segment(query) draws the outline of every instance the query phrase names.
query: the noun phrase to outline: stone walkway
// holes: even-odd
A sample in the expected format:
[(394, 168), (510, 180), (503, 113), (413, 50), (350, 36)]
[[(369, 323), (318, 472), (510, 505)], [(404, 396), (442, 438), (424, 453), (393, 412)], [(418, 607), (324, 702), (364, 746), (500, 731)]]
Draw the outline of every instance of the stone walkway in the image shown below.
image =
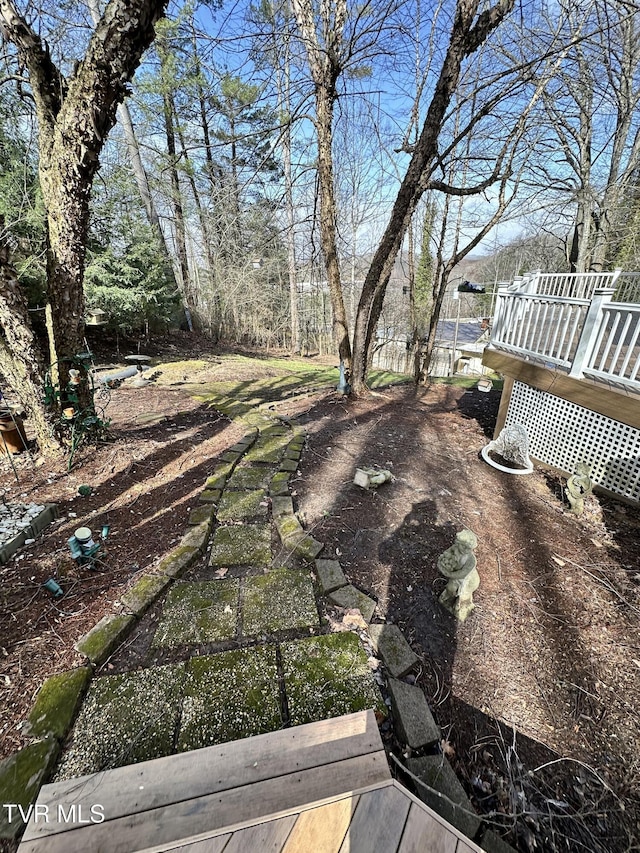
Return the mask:
[[(26, 726), (35, 741), (0, 766), (0, 794), (5, 802), (32, 802), (44, 780), (56, 781), (371, 708), (382, 718), (392, 709), (397, 738), (423, 755), (408, 763), (410, 772), (429, 784), (420, 797), (471, 838), (481, 825), (448, 762), (436, 753), (441, 736), (421, 689), (401, 680), (418, 661), (396, 626), (370, 625), (377, 603), (348, 583), (337, 560), (322, 558), (323, 545), (304, 530), (295, 514), (288, 482), (297, 469), (306, 438), (298, 425), (229, 400), (215, 400), (216, 409), (247, 424), (246, 436), (222, 455), (208, 477), (181, 543), (121, 598), (119, 611), (106, 617), (75, 646), (89, 660), (86, 666), (48, 679), (38, 695)], [(342, 631), (331, 633), (326, 607), (342, 607)], [(0, 822), (0, 837), (14, 837), (21, 827)], [(382, 679), (375, 654), (383, 660), (387, 678)], [(378, 687), (385, 683), (386, 704)], [(507, 849), (494, 844), (485, 849)]]
[[(224, 454), (206, 482), (197, 508), (191, 513), (190, 528), (178, 547), (123, 597), (121, 612), (106, 618), (76, 645), (96, 669), (53, 775), (54, 781), (63, 779), (368, 708), (386, 711), (365, 651), (356, 632), (329, 633), (324, 616), (325, 594), (338, 595), (345, 606), (359, 604), (370, 620), (376, 603), (347, 584), (334, 561), (319, 561), (322, 576), (327, 576), (328, 589), (319, 582), (314, 562), (324, 547), (304, 531), (295, 515), (288, 483), (298, 464), (306, 438), (296, 426), (255, 412), (245, 416), (251, 426), (243, 439)], [(32, 734), (42, 734), (49, 724), (46, 713), (35, 707), (31, 717)], [(121, 670), (121, 645), (136, 650), (127, 657), (127, 671), (110, 674), (110, 667)], [(86, 687), (75, 677), (68, 690), (78, 694)], [(67, 686), (58, 681), (55, 693), (67, 693)]]

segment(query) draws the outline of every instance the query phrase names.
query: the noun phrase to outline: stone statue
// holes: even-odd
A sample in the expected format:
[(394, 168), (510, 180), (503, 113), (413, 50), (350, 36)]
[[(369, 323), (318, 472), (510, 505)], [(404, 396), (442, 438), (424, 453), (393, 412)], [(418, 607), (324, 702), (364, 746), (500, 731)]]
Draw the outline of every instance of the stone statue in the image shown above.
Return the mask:
[(472, 596), (474, 591), (479, 587), (480, 579), (476, 567), (476, 558), (473, 552), (477, 545), (477, 538), (474, 533), (466, 529), (457, 534), (454, 544), (439, 557), (437, 563), (439, 571), (449, 581), (439, 599), (442, 605), (447, 609), (460, 621), (464, 621), (474, 608)]
[[(497, 439), (491, 441), (481, 451), (482, 458), (494, 467), (507, 473), (524, 474), (533, 472), (533, 465), (529, 457), (529, 440), (525, 427), (520, 424), (509, 424), (502, 429)], [(489, 454), (492, 450), (514, 465), (519, 467), (510, 467), (504, 466), (492, 459)]]
[(565, 493), (570, 504), (572, 513), (579, 515), (584, 511), (584, 504), (585, 500), (592, 491), (593, 485), (590, 476), (591, 471), (590, 466), (583, 463), (576, 463), (576, 473), (568, 477)]

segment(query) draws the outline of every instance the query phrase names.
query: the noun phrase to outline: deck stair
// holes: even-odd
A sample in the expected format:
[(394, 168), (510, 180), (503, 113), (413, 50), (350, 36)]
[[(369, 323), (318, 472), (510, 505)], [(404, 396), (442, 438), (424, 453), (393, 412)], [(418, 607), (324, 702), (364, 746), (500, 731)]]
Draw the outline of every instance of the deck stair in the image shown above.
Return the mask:
[[(177, 850), (193, 853), (230, 853), (244, 851), (352, 851), (381, 851), (436, 849), (453, 853), (465, 853), (479, 849), (392, 780), (374, 713), (370, 710), (97, 773), (43, 786), (18, 853), (124, 853)], [(424, 847), (426, 841), (444, 846)]]

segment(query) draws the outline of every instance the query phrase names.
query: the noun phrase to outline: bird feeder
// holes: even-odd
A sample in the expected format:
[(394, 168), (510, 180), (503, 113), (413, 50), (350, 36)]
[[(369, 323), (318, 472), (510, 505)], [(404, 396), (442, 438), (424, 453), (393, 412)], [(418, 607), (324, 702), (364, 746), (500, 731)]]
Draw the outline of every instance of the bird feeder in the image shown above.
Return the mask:
[(107, 312), (101, 309), (97, 308), (89, 311), (89, 315), (86, 321), (87, 325), (96, 326), (100, 326), (104, 325), (108, 323), (108, 317)]

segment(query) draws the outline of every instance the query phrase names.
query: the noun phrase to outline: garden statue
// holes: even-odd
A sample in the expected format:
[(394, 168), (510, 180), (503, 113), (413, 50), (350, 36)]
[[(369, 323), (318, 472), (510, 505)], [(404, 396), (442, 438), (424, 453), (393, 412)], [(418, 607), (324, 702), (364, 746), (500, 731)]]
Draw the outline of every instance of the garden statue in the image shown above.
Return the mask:
[[(529, 456), (529, 440), (525, 427), (520, 424), (509, 424), (502, 429), (497, 439), (491, 441), (481, 451), (482, 458), (489, 464), (498, 469), (507, 473), (520, 474), (527, 474), (533, 472), (533, 466)], [(490, 456), (491, 451), (496, 453), (512, 465), (508, 467), (499, 463)]]
[(592, 492), (593, 485), (590, 477), (591, 467), (583, 463), (576, 463), (576, 473), (570, 476), (567, 481), (567, 485), (565, 491), (566, 496), (571, 506), (571, 512), (577, 515), (583, 514), (585, 498)]
[(374, 489), (384, 483), (394, 479), (390, 471), (373, 467), (356, 468), (353, 483), (365, 489)]
[(437, 563), (439, 571), (449, 581), (439, 599), (441, 604), (447, 609), (460, 621), (464, 621), (474, 608), (472, 594), (479, 587), (480, 579), (476, 567), (476, 558), (473, 552), (478, 543), (475, 534), (466, 528), (457, 534), (454, 544), (439, 557)]

